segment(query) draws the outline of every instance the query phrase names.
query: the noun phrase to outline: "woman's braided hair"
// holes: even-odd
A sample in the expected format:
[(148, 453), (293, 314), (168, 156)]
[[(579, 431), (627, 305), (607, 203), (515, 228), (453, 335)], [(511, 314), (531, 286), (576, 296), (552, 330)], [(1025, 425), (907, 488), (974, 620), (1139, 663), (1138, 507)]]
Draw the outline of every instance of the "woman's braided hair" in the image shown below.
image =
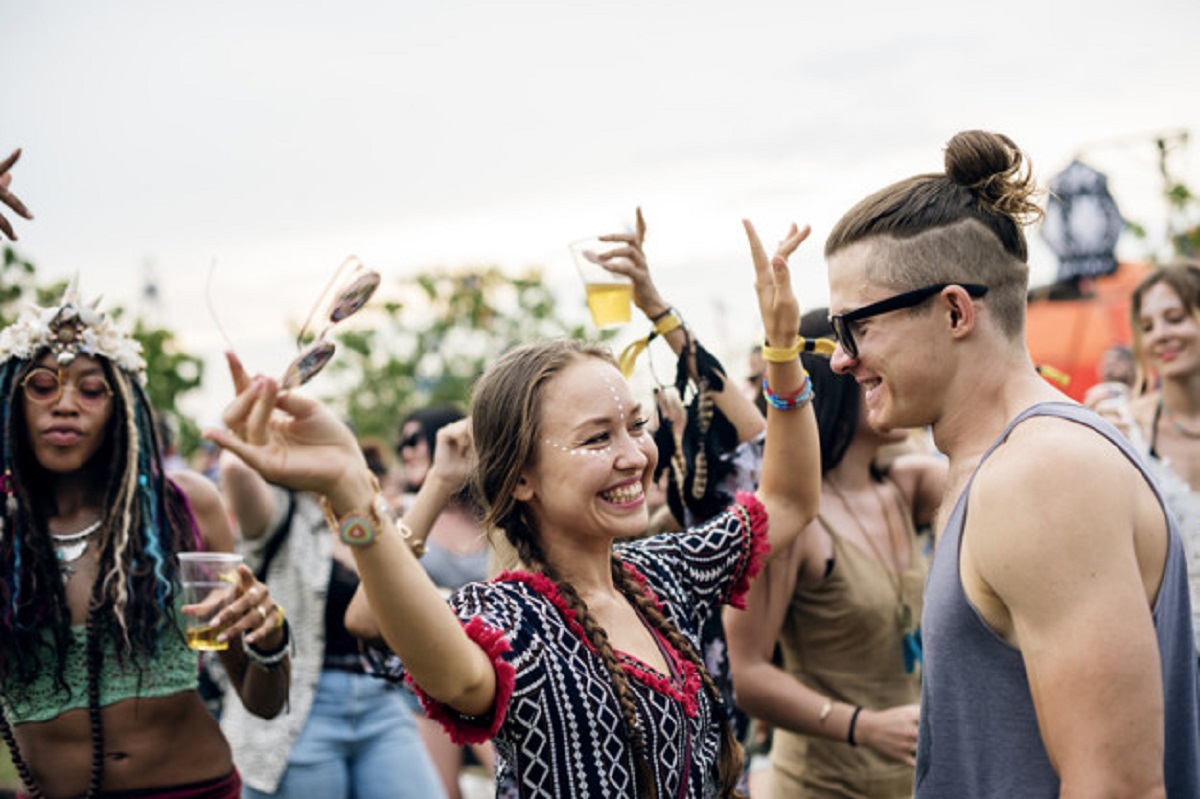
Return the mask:
[[(552, 580), (566, 603), (575, 615), (610, 676), (621, 709), (627, 740), (634, 753), (640, 796), (657, 799), (657, 787), (653, 769), (654, 753), (648, 751), (626, 672), (615, 656), (606, 630), (598, 624), (581, 597), (544, 556), (533, 515), (514, 495), (523, 468), (534, 460), (541, 416), (543, 388), (553, 377), (578, 359), (592, 357), (616, 365), (611, 353), (603, 347), (575, 340), (554, 339), (518, 347), (500, 358), (476, 384), (471, 414), (477, 458), (476, 491), (485, 508), (485, 529), (502, 530), (524, 565)], [(722, 733), (718, 778), (722, 796), (735, 796), (744, 755), (724, 715), (721, 697), (694, 648), (664, 615), (639, 581), (630, 576), (618, 556), (612, 556), (613, 583), (655, 629), (695, 666), (716, 710)]]

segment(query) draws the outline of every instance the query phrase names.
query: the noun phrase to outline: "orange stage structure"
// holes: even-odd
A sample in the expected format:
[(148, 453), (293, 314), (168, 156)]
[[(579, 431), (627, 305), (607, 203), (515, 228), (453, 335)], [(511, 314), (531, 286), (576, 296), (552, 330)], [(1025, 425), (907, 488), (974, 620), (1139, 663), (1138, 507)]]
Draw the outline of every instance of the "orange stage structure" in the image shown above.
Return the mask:
[(1113, 274), (1081, 281), (1079, 296), (1068, 299), (1052, 299), (1052, 287), (1032, 290), (1027, 315), (1027, 342), (1035, 364), (1050, 366), (1069, 377), (1069, 383), (1062, 390), (1076, 400), (1081, 400), (1086, 390), (1097, 382), (1097, 368), (1104, 352), (1112, 345), (1131, 345), (1131, 330), (1129, 316), (1130, 294), (1152, 265), (1123, 263)]

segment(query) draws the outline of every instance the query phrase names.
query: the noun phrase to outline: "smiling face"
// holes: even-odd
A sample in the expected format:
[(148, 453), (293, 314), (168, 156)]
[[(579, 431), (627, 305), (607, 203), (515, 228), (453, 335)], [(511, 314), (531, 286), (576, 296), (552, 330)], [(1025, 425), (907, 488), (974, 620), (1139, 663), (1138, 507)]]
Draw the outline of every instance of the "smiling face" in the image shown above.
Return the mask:
[(514, 497), (527, 504), (537, 520), (543, 545), (552, 550), (556, 542), (570, 540), (578, 543), (590, 540), (606, 547), (613, 539), (643, 534), (648, 522), (646, 493), (658, 458), (644, 409), (634, 399), (628, 383), (610, 363), (595, 357), (579, 357), (556, 374), (544, 386), (541, 404), (542, 412), (532, 460), (523, 470)]
[[(80, 471), (99, 450), (107, 437), (114, 402), (103, 367), (96, 358), (80, 355), (61, 371), (50, 355), (43, 358), (26, 376), (27, 384), (20, 397), (26, 421), (26, 430), (33, 453), (39, 464), (52, 473), (65, 474)], [(55, 381), (62, 379), (61, 392), (52, 389)]]
[(1142, 295), (1137, 317), (1140, 351), (1150, 368), (1164, 379), (1180, 379), (1188, 377), (1200, 371), (1200, 326), (1193, 312), (1187, 308), (1174, 288), (1164, 282), (1158, 282), (1148, 288)]
[[(935, 420), (940, 398), (938, 367), (946, 362), (937, 358), (934, 317), (924, 305), (914, 309), (903, 309), (852, 322), (852, 331), (858, 350), (858, 357), (851, 357), (840, 344), (830, 361), (835, 372), (852, 375), (863, 389), (862, 399), (864, 418), (876, 430), (925, 426)], [(879, 256), (865, 240), (848, 246), (828, 257), (831, 314), (844, 314), (897, 294), (897, 289), (873, 282), (867, 276), (870, 259)]]

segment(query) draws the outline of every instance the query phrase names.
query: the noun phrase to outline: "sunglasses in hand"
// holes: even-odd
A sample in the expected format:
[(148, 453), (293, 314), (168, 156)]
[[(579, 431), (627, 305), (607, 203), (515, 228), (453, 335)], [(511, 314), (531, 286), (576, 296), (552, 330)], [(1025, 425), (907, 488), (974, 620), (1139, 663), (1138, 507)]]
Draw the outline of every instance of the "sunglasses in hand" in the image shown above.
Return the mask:
[[(288, 366), (281, 381), (281, 386), (286, 389), (300, 386), (308, 382), (327, 365), (336, 350), (336, 346), (329, 335), (338, 324), (356, 313), (366, 305), (379, 285), (381, 278), (379, 273), (365, 267), (357, 257), (351, 256), (342, 263), (311, 311), (297, 338), (299, 353)], [(326, 323), (309, 344), (304, 345), (314, 318), (319, 316), (323, 317)], [(332, 293), (332, 299), (325, 304), (325, 310), (321, 313), (322, 305)]]
[[(330, 336), (337, 325), (362, 309), (368, 302), (381, 282), (381, 275), (376, 271), (368, 268), (355, 256), (349, 256), (338, 268), (316, 301), (297, 337), (298, 354), (287, 367), (281, 380), (281, 387), (286, 389), (304, 385), (319, 373), (331, 360), (337, 348)], [(230, 349), (234, 348), (219, 321), (212, 304), (211, 291), (212, 270), (210, 270), (207, 298), (210, 314)], [(324, 321), (324, 325), (313, 337), (310, 333), (315, 319)]]

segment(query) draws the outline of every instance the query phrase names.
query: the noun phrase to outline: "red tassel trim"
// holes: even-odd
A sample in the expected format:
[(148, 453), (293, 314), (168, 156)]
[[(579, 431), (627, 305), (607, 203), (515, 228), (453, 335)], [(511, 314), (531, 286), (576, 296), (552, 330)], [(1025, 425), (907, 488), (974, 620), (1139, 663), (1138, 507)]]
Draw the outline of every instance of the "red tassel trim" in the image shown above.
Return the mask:
[(751, 492), (738, 492), (733, 509), (744, 523), (748, 521), (750, 541), (741, 568), (741, 575), (734, 584), (724, 603), (741, 610), (746, 610), (746, 595), (753, 580), (763, 568), (766, 557), (770, 551), (769, 540), (767, 536), (769, 525), (768, 515), (760, 500)]
[(693, 718), (697, 715), (699, 707), (698, 696), (702, 686), (702, 679), (694, 664), (680, 656), (671, 644), (656, 633), (669, 652), (680, 678), (678, 687), (669, 679), (652, 672), (649, 666), (629, 655), (621, 652), (622, 667), (630, 676), (654, 690), (671, 698), (682, 706), (686, 715)]
[(508, 581), (525, 583), (553, 604), (563, 616), (568, 626), (590, 651), (596, 653), (595, 649), (578, 619), (576, 612), (570, 607), (562, 596), (556, 584), (543, 574), (535, 574), (523, 571), (505, 571), (496, 577), (494, 581)]
[(495, 671), (496, 689), (494, 704), (490, 716), (467, 717), (428, 696), (408, 675), (405, 680), (413, 686), (427, 716), (442, 725), (453, 742), (460, 745), (485, 742), (494, 737), (502, 725), (515, 685), (516, 677), (515, 668), (501, 657), (513, 649), (503, 631), (489, 626), (476, 617), (465, 624), (464, 629), (468, 636), (479, 645), (492, 662)]

